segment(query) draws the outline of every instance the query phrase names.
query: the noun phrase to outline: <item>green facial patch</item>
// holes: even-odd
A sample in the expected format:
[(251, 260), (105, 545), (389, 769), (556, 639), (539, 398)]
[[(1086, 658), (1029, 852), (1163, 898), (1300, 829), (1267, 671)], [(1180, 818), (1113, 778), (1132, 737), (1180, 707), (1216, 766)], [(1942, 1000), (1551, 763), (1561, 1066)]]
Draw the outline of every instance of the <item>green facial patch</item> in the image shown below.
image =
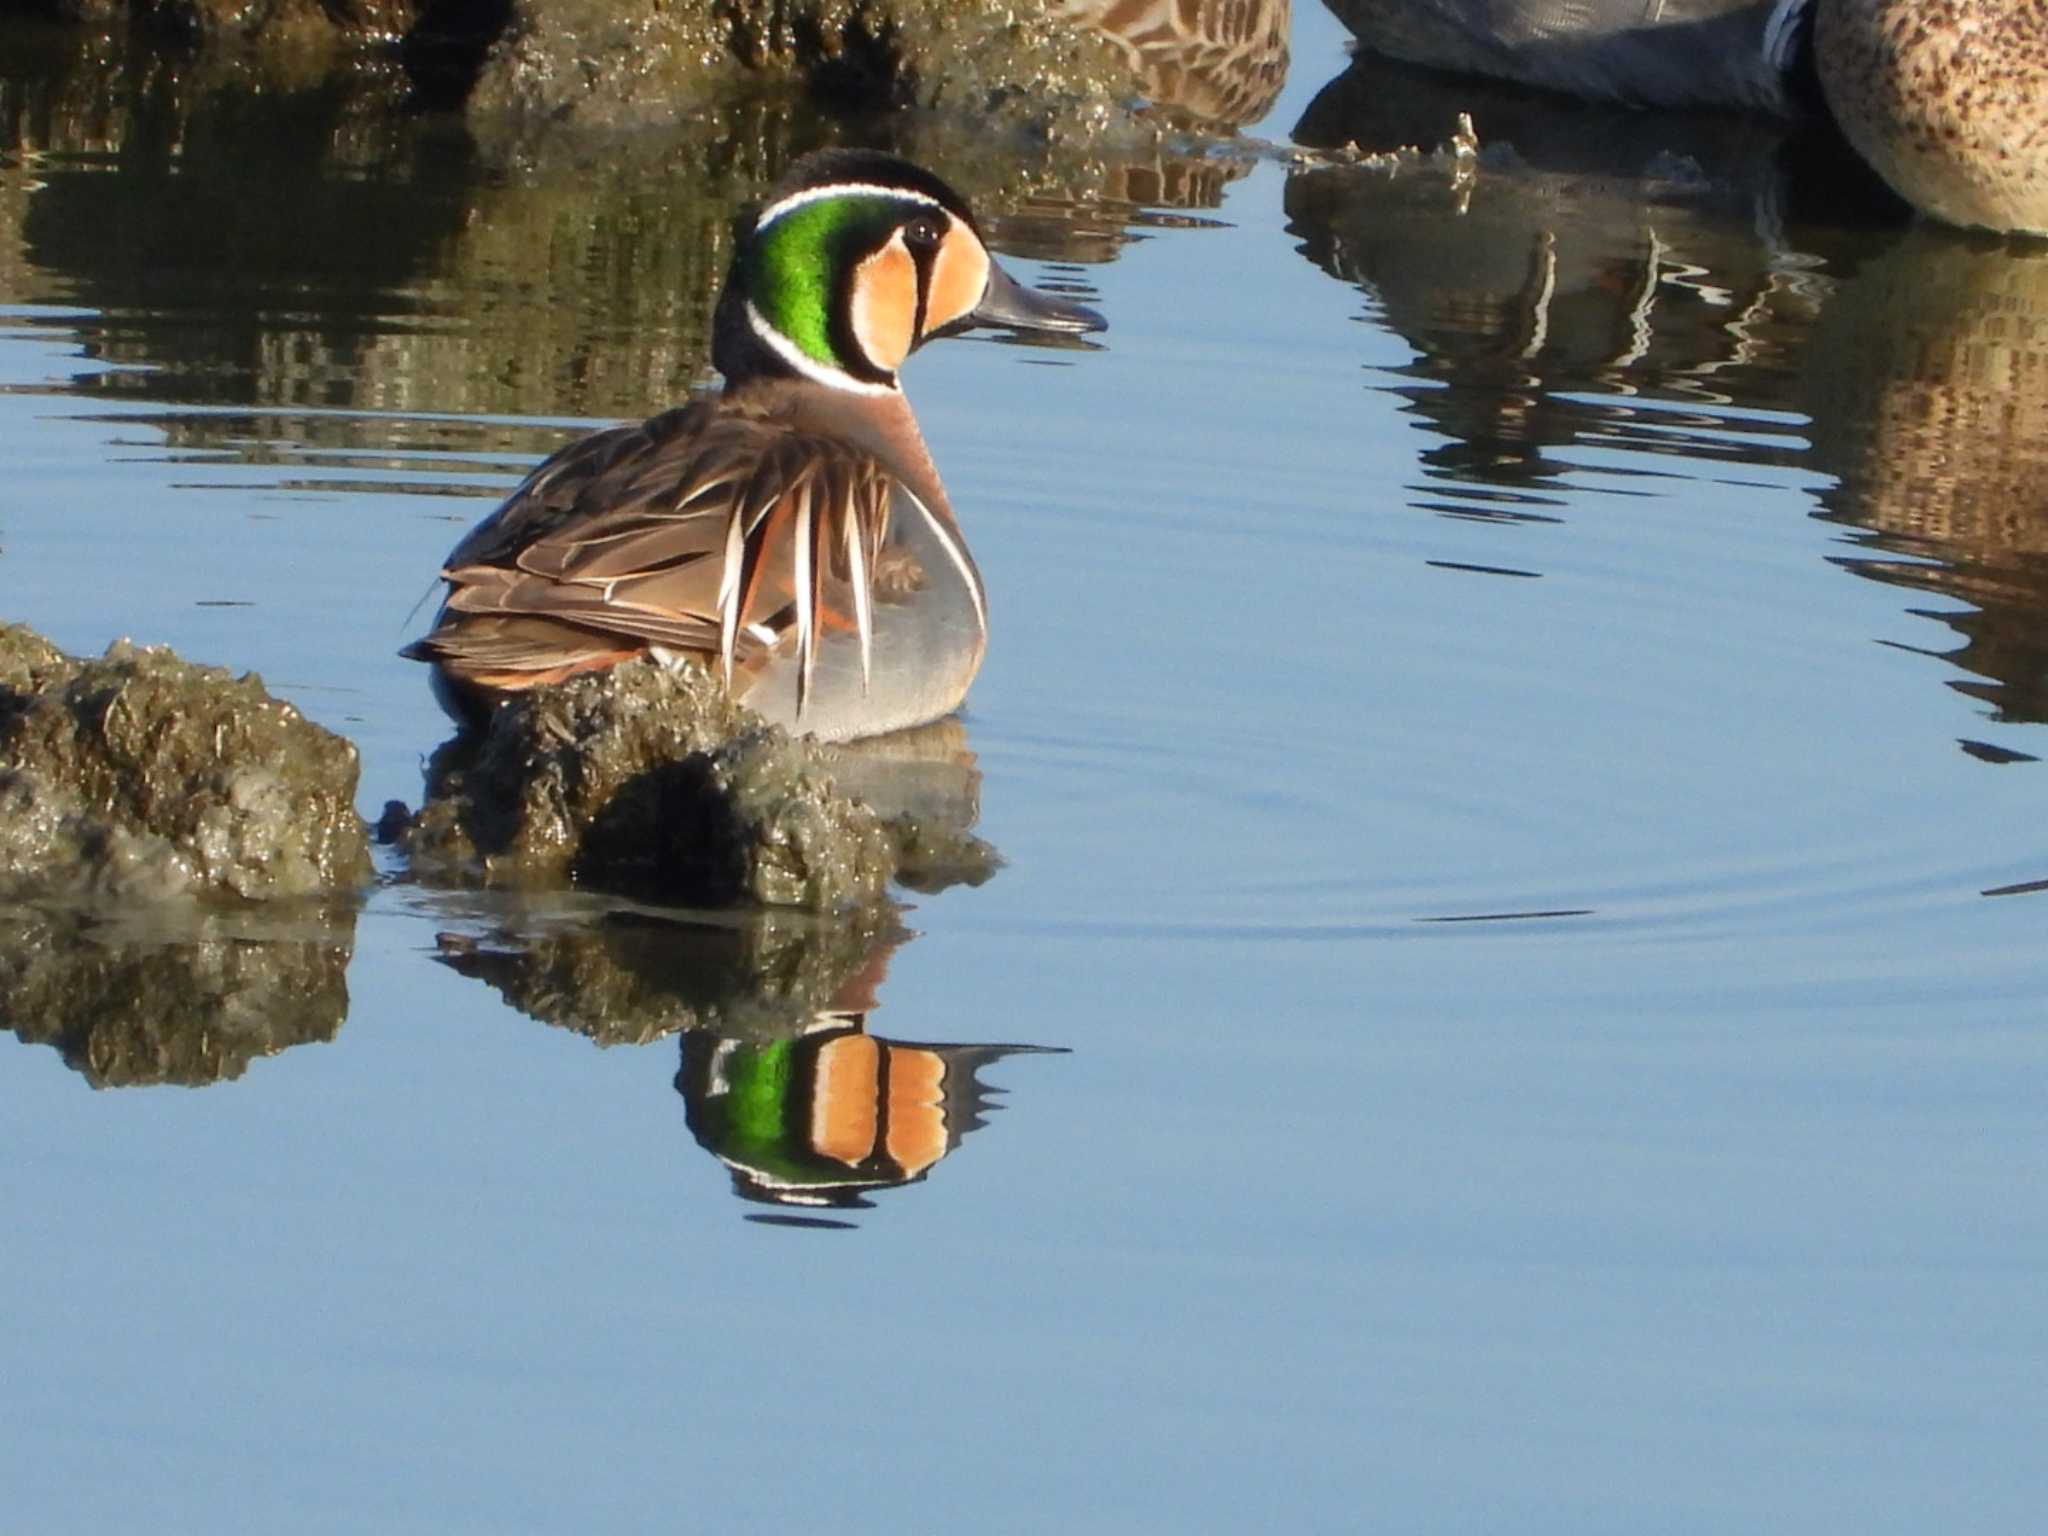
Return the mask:
[(742, 262), (746, 294), (767, 324), (789, 340), (806, 356), (826, 366), (843, 369), (847, 364), (834, 340), (833, 308), (844, 291), (844, 278), (853, 266), (884, 244), (906, 212), (904, 201), (871, 192), (822, 197), (786, 212), (752, 238)]

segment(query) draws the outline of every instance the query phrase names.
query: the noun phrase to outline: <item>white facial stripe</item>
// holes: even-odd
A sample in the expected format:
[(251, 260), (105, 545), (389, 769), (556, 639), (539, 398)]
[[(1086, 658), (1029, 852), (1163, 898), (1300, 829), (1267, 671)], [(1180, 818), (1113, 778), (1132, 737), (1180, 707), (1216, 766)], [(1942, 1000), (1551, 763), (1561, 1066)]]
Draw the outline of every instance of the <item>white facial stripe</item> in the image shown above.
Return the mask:
[(859, 379), (844, 371), (819, 362), (803, 352), (769, 325), (750, 301), (744, 308), (750, 329), (775, 355), (800, 375), (824, 386), (865, 395), (885, 396), (900, 394), (900, 388), (893, 383), (877, 383)]
[(910, 189), (865, 183), (832, 183), (801, 190), (771, 205), (760, 214), (755, 227), (757, 233), (787, 213), (821, 199), (854, 195), (867, 195), (886, 199), (910, 202), (940, 210), (944, 206), (927, 194)]

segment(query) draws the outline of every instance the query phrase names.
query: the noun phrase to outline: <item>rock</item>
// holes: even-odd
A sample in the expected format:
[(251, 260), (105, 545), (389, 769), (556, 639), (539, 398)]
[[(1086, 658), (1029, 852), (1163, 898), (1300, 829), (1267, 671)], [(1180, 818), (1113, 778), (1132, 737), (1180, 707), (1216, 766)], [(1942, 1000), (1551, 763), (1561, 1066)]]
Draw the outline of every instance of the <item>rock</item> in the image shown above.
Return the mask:
[[(191, 41), (262, 47), (275, 54), (302, 53), (322, 54), (396, 41), (412, 28), (422, 8), (420, 0), (269, 0), (259, 5), (247, 0), (153, 0), (133, 10), (143, 12), (149, 25), (164, 35)], [(81, 0), (93, 18), (110, 16), (114, 8), (103, 0)]]
[[(994, 129), (1041, 137), (1083, 134), (1129, 119), (1139, 91), (1129, 62), (1089, 25), (1040, 9), (979, 0), (683, 0), (652, 6), (595, 0), (296, 0), (255, 5), (236, 0), (49, 0), (51, 18), (70, 23), (96, 53), (122, 54), (124, 71), (135, 77), (195, 78), (267, 91), (314, 91), (345, 83), (368, 86), (394, 116), (403, 106), (466, 107), (472, 120), (613, 130), (675, 123), (767, 94), (791, 108), (807, 99), (829, 109), (870, 113), (914, 106), (964, 115)], [(46, 22), (9, 19), (0, 0), (0, 35)]]
[(699, 906), (760, 905), (842, 910), (879, 900), (897, 865), (896, 847), (873, 809), (836, 791), (822, 750), (769, 725), (730, 699), (709, 672), (636, 662), (535, 693), (498, 709), (480, 741), (453, 741), (430, 763), (427, 803), (400, 841), (417, 870), (433, 878), (478, 879), (493, 885), (548, 886), (571, 880), (650, 899)]
[(1038, 10), (985, 0), (734, 0), (643, 9), (622, 8), (608, 0), (520, 0), (484, 61), (469, 101), (470, 115), (617, 126), (672, 121), (684, 103), (700, 104), (740, 86), (792, 88), (829, 106), (870, 111), (914, 107), (958, 113), (981, 120), (984, 130), (1008, 128), (1041, 134), (1093, 130), (1124, 116), (1134, 90), (1129, 67), (1089, 29)]
[(294, 707), (271, 696), (258, 678), (187, 663), (165, 649), (116, 644), (99, 660), (73, 661), (24, 628), (0, 625), (0, 894), (11, 900), (269, 899), (331, 892), (359, 885), (371, 875), (366, 829), (352, 807), (359, 762), (354, 745), (303, 718)]

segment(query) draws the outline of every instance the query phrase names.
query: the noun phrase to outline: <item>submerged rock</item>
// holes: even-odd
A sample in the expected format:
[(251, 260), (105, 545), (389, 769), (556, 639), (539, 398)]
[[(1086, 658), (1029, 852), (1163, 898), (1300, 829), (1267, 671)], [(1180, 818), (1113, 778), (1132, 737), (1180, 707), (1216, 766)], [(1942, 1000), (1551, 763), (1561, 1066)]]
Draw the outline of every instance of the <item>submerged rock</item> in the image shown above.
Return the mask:
[(452, 741), (430, 764), (427, 803), (399, 840), (418, 871), (431, 876), (480, 877), (486, 884), (553, 885), (572, 880), (652, 899), (707, 907), (747, 903), (832, 910), (878, 901), (897, 866), (896, 844), (873, 809), (836, 791), (823, 749), (769, 725), (728, 698), (720, 681), (707, 672), (637, 662), (536, 692), (497, 710), (480, 741)]
[(317, 894), (355, 886), (370, 875), (367, 831), (353, 807), (359, 760), (353, 744), (306, 720), (293, 706), (271, 696), (258, 678), (185, 662), (166, 649), (117, 644), (98, 660), (74, 660), (23, 628), (0, 624), (0, 895), (10, 900), (259, 899)]

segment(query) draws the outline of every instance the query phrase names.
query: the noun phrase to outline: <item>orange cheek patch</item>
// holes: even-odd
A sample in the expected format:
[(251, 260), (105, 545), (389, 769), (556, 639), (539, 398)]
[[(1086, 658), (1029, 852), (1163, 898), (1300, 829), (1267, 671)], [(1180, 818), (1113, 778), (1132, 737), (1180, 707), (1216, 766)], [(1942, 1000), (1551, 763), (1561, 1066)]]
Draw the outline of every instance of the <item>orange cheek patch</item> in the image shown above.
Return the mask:
[(853, 276), (850, 321), (854, 338), (869, 362), (890, 373), (898, 368), (913, 345), (917, 292), (917, 266), (899, 234), (880, 250), (860, 263)]
[(977, 238), (955, 221), (934, 256), (926, 308), (925, 331), (936, 331), (968, 314), (981, 302), (989, 278), (989, 258)]

